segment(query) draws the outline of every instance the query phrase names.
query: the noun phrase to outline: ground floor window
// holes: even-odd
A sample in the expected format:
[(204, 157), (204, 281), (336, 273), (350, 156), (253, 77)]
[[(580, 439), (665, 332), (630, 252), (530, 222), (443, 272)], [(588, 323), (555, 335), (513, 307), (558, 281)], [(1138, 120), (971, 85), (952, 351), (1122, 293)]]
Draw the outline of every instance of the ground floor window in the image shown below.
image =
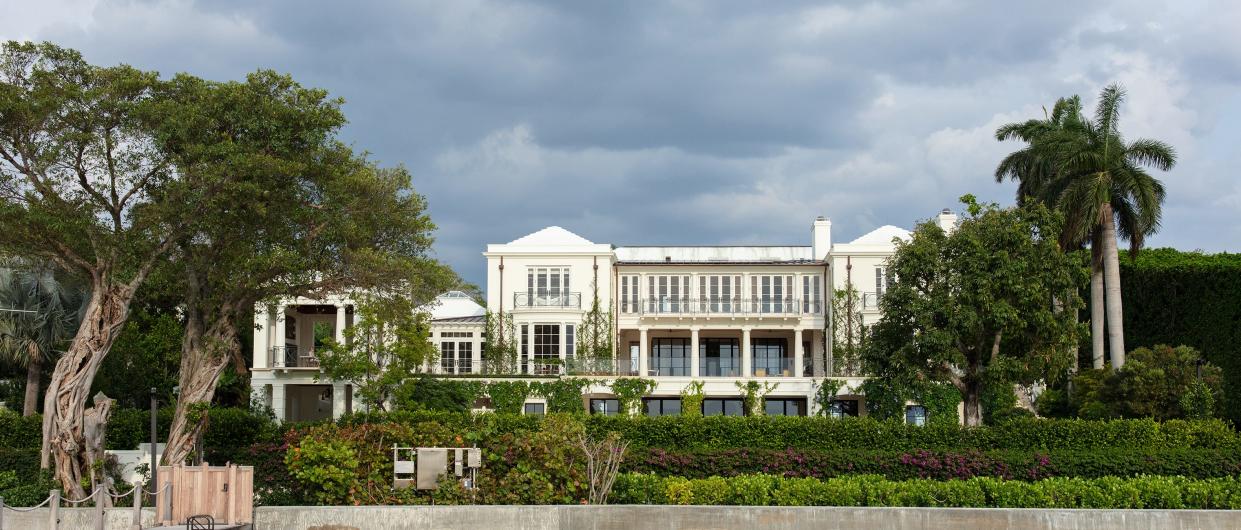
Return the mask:
[(545, 404), (543, 403), (531, 402), (533, 403), (525, 403), (524, 406), (523, 413), (527, 415), (545, 415)]
[(645, 412), (647, 416), (676, 416), (681, 414), (681, 400), (678, 398), (647, 398), (643, 400), (645, 408)]
[(905, 412), (907, 424), (921, 426), (926, 424), (927, 418), (927, 410), (925, 406), (917, 405), (911, 405), (906, 407)]
[(786, 339), (780, 338), (753, 338), (751, 343), (753, 360), (753, 375), (761, 377), (766, 376), (790, 376), (792, 368)]
[(619, 401), (616, 399), (592, 399), (589, 401), (590, 407), (590, 414), (615, 415), (619, 414)]
[(835, 418), (852, 417), (857, 417), (859, 414), (859, 404), (857, 399), (834, 399), (829, 406), (828, 415)]
[(806, 416), (806, 398), (765, 398), (765, 413), (770, 416)]
[(738, 398), (707, 398), (703, 400), (703, 416), (717, 416), (721, 415), (728, 416), (744, 416), (744, 407), (742, 399)]

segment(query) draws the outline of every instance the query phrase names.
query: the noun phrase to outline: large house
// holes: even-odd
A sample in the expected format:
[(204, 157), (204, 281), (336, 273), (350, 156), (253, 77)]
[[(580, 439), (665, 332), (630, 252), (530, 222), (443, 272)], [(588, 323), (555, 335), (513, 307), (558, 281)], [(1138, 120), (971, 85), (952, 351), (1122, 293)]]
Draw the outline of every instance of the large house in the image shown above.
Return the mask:
[[(840, 329), (832, 334), (831, 301), (835, 290), (853, 289), (852, 312), (863, 323), (876, 321), (888, 276), (883, 269), (897, 239), (908, 239), (909, 231), (885, 225), (846, 243), (832, 243), (831, 220), (821, 217), (811, 223), (808, 245), (688, 246), (618, 246), (593, 242), (560, 227), (548, 227), (507, 243), (487, 245), (486, 309), (461, 292), (447, 292), (429, 307), (432, 337), (441, 358), (426, 370), (444, 377), (476, 377), (488, 379), (582, 377), (597, 379), (583, 398), (592, 413), (616, 413), (619, 405), (606, 382), (617, 377), (638, 376), (654, 379), (656, 388), (644, 401), (647, 415), (680, 413), (680, 392), (693, 381), (703, 382), (705, 414), (742, 414), (742, 397), (736, 383), (754, 380), (777, 384), (766, 398), (767, 414), (805, 415), (814, 412), (817, 383), (827, 376), (845, 381), (831, 409), (834, 414), (864, 414), (864, 397), (858, 394), (862, 374), (833, 355), (833, 340), (844, 340)], [(329, 336), (341, 340), (353, 320), (353, 302), (344, 296), (321, 299), (294, 299), (259, 307), (256, 316), (252, 386), (281, 420), (298, 421), (336, 417), (355, 408), (350, 384), (319, 381), (315, 349)], [(580, 355), (582, 321), (596, 304), (602, 314), (613, 311), (614, 358), (600, 359)], [(517, 358), (502, 365), (483, 359), (487, 338), (485, 316), (488, 308), (498, 322), (509, 322)], [(955, 225), (956, 216), (946, 209), (936, 219), (946, 230)], [(525, 406), (528, 413), (543, 412), (544, 401), (533, 397)]]

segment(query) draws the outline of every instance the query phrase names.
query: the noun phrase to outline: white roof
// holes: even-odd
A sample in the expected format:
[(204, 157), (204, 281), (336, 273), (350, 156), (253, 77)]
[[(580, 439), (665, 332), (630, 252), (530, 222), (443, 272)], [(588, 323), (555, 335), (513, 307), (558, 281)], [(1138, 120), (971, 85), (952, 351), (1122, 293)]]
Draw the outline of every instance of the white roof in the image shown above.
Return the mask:
[(904, 241), (910, 240), (910, 232), (904, 229), (890, 225), (884, 225), (850, 242), (850, 244), (857, 245), (891, 245), (894, 238)]
[(550, 226), (510, 242), (507, 244), (513, 246), (570, 246), (593, 245), (594, 243), (559, 226)]
[(448, 318), (473, 317), (484, 316), (486, 312), (485, 308), (477, 303), (466, 293), (459, 291), (449, 291), (436, 297), (435, 301), (420, 309), (429, 312), (432, 320), (436, 320)]
[(668, 262), (691, 263), (721, 263), (736, 262), (740, 263), (806, 261), (812, 260), (812, 249), (808, 246), (630, 246), (615, 248), (617, 260), (623, 262)]

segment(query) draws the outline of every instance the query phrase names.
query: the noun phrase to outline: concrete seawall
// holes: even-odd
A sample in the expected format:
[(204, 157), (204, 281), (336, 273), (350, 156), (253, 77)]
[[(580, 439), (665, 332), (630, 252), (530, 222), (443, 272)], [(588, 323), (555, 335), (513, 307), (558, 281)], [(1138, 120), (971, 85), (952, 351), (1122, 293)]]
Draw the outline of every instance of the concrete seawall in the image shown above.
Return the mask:
[[(774, 530), (863, 530), (882, 529), (905, 530), (960, 530), (983, 529), (1029, 530), (1060, 529), (1089, 530), (1204, 530), (1241, 529), (1241, 511), (1193, 510), (1097, 510), (825, 507), (654, 506), (390, 506), (330, 507), (260, 507), (255, 509), (255, 530), (682, 530), (746, 530), (758, 528)], [(5, 512), (2, 529), (50, 530), (47, 508), (25, 513)], [(93, 508), (61, 508), (61, 529), (93, 529)], [(107, 529), (130, 530), (132, 513), (128, 508), (107, 509)], [(150, 523), (153, 512), (144, 509), (144, 527)]]

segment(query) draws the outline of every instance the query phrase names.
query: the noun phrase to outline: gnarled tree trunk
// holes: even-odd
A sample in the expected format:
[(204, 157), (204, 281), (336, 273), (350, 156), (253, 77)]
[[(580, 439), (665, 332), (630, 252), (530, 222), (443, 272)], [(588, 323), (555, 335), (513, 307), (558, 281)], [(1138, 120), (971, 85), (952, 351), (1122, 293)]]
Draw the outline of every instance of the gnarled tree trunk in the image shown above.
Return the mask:
[(30, 346), (29, 357), (27, 364), (27, 374), (26, 378), (23, 411), (23, 417), (29, 417), (35, 414), (37, 410), (37, 404), (40, 387), (41, 377), (43, 366), (43, 355), (32, 341)]
[(68, 349), (57, 363), (45, 396), (43, 424), (43, 442), (41, 454), (41, 466), (46, 469), (52, 459), (55, 463), (55, 476), (70, 499), (81, 499), (86, 495), (81, 485), (87, 463), (84, 456), (87, 445), (83, 433), (83, 419), (87, 396), (99, 367), (119, 334), (126, 320), (134, 290), (128, 286), (107, 285), (107, 281), (97, 281), (76, 336)]
[(183, 342), (182, 357), (180, 366), (179, 385), (180, 390), (167, 444), (162, 459), (164, 466), (184, 462), (192, 452), (196, 438), (206, 427), (208, 420), (206, 408), (212, 401), (218, 380), (223, 369), (238, 352), (236, 329), (226, 318), (212, 324), (209, 329), (203, 330), (201, 325), (188, 324)]
[(1119, 260), (1113, 211), (1109, 203), (1104, 203), (1101, 209), (1102, 232), (1103, 268), (1107, 318), (1108, 346), (1113, 369), (1118, 370), (1123, 367), (1125, 360), (1125, 351), (1123, 331), (1123, 315), (1121, 295), (1121, 282), (1119, 268)]

